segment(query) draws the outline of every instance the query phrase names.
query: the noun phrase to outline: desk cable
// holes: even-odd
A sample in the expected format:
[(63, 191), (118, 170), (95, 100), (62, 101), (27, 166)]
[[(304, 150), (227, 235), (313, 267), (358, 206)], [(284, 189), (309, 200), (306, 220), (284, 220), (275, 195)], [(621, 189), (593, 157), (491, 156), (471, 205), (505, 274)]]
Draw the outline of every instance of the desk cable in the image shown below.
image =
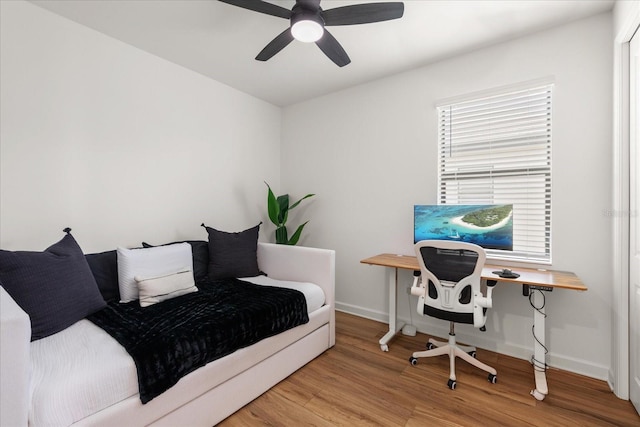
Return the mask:
[[(529, 303), (537, 312), (541, 314), (546, 318), (548, 316), (542, 310), (545, 306), (546, 302), (546, 298), (544, 294), (541, 290), (531, 290), (529, 294)], [(534, 354), (531, 358), (531, 363), (536, 371), (540, 371), (544, 372), (549, 367), (546, 363), (546, 357), (541, 361), (536, 359)], [(535, 340), (544, 350), (545, 357), (548, 352), (547, 348), (538, 338), (535, 333), (535, 325), (532, 325), (532, 334)], [(542, 297), (542, 305), (539, 307), (535, 306), (533, 299), (533, 292), (539, 292)]]

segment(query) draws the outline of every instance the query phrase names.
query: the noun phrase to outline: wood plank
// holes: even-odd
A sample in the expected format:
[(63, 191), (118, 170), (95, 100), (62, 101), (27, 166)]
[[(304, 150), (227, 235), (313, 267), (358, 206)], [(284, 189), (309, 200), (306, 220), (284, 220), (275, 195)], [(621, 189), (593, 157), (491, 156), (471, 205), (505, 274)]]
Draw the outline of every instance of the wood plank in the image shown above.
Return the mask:
[(427, 425), (450, 426), (502, 425), (517, 426), (640, 426), (640, 418), (629, 401), (618, 399), (610, 390), (606, 382), (555, 369), (548, 369), (547, 375), (551, 393), (541, 402), (528, 395), (534, 385), (531, 364), (527, 361), (481, 349), (477, 349), (477, 357), (498, 370), (498, 384), (489, 384), (485, 373), (460, 360), (456, 361), (457, 389), (451, 391), (447, 386), (449, 363), (446, 356), (419, 360), (417, 366), (411, 366), (407, 360), (414, 351), (423, 350), (429, 337), (420, 333), (413, 337), (398, 335), (387, 353), (380, 350), (377, 340), (389, 328), (386, 324), (343, 313), (336, 312), (336, 345), (222, 422), (221, 426), (275, 426), (306, 425), (329, 426), (341, 425), (422, 426)]
[[(492, 272), (501, 270), (506, 267), (492, 264), (484, 264), (482, 275), (482, 279), (493, 280), (506, 283), (534, 285), (573, 290), (586, 291), (587, 288), (577, 275), (571, 272), (520, 267), (512, 267), (512, 271), (518, 273), (520, 277), (512, 279), (502, 278)], [(416, 271), (420, 270), (419, 264), (417, 258), (412, 255), (404, 255), (384, 253), (359, 261), (364, 264), (394, 268), (398, 268)]]
[(407, 269), (416, 271), (420, 270), (416, 257), (412, 255), (393, 254), (385, 253), (361, 260), (360, 262), (366, 264), (387, 267)]

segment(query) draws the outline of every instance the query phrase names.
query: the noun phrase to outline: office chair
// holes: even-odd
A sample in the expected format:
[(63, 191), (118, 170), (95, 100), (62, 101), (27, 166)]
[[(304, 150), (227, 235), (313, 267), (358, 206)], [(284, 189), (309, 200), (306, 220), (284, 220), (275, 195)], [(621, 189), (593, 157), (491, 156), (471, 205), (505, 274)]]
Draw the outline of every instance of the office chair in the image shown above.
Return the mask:
[(421, 270), (420, 278), (415, 280), (410, 293), (419, 297), (417, 310), (420, 314), (430, 316), (451, 322), (448, 342), (440, 342), (430, 338), (427, 344), (428, 351), (414, 352), (408, 361), (415, 366), (418, 358), (448, 354), (450, 359), (450, 376), (448, 385), (451, 390), (456, 389), (455, 358), (458, 357), (488, 373), (488, 379), (492, 384), (497, 382), (497, 373), (495, 369), (475, 359), (476, 348), (456, 344), (454, 324), (459, 323), (471, 324), (475, 327), (483, 329), (486, 321), (486, 310), (492, 306), (491, 294), (492, 286), (487, 286), (486, 297), (481, 290), (481, 275), (486, 257), (485, 251), (478, 245), (456, 241), (426, 240), (416, 243), (414, 247)]

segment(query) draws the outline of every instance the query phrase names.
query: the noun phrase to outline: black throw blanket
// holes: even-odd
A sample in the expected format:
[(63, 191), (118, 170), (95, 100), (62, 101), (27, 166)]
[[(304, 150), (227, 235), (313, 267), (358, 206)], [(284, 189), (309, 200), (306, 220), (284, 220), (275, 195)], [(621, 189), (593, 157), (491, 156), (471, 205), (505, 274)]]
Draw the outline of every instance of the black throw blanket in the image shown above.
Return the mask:
[(133, 358), (137, 368), (140, 398), (142, 403), (146, 403), (171, 387), (183, 376), (211, 361), (221, 358), (240, 349), (309, 321), (304, 294), (295, 290), (257, 285), (235, 279), (198, 283), (199, 291), (168, 300), (143, 308), (135, 301), (122, 304), (113, 302), (103, 309), (87, 318), (103, 329), (121, 344)]

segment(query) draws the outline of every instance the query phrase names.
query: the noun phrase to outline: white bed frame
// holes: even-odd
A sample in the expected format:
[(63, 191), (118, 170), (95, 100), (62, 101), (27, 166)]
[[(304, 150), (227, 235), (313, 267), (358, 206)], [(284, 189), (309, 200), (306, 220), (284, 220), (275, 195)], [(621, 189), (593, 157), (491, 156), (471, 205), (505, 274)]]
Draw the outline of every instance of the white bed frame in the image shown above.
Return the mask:
[[(131, 397), (76, 422), (74, 426), (152, 425), (157, 426), (211, 426), (221, 421), (260, 395), (335, 344), (335, 252), (331, 250), (262, 243), (258, 244), (258, 262), (260, 269), (275, 279), (316, 283), (325, 292), (325, 305), (310, 315), (310, 322), (237, 351), (221, 359), (214, 361), (182, 378), (175, 386), (143, 406), (138, 395)], [(0, 426), (27, 426), (30, 405), (29, 376), (30, 320), (4, 289), (0, 288)]]

